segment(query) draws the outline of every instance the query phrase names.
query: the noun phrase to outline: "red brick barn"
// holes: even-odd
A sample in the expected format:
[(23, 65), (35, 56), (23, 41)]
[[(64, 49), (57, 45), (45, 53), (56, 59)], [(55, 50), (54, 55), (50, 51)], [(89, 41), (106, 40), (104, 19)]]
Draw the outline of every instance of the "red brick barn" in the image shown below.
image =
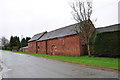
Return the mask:
[(28, 52), (28, 46), (20, 48), (20, 51), (23, 52)]
[(31, 53), (37, 53), (37, 40), (41, 38), (46, 32), (42, 32), (44, 33), (40, 33), (33, 36), (28, 42), (28, 52)]
[(83, 52), (84, 44), (81, 40), (79, 36), (77, 35), (76, 30), (77, 28), (78, 30), (78, 28), (77, 24), (73, 24), (75, 25), (72, 25), (65, 27), (49, 32), (45, 33), (44, 36), (43, 36), (38, 40), (37, 45), (38, 49), (38, 53), (47, 54), (58, 55), (73, 56), (82, 56), (84, 52), (84, 50)]

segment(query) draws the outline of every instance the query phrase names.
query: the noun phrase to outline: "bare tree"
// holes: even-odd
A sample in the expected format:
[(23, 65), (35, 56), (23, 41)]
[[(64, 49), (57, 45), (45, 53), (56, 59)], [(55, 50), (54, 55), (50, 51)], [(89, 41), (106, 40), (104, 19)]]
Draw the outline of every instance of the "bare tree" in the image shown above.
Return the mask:
[(8, 39), (4, 37), (3, 36), (0, 40), (1, 44), (3, 47), (7, 44), (9, 43)]
[(79, 0), (75, 0), (75, 1), (70, 3), (70, 5), (72, 9), (72, 15), (74, 20), (78, 22), (79, 26), (79, 30), (78, 28), (76, 31), (87, 46), (88, 54), (90, 57), (91, 55), (90, 50), (90, 46), (89, 42), (90, 44), (90, 39), (95, 29), (95, 28), (90, 18), (91, 18), (92, 12), (92, 1), (86, 1), (84, 2)]

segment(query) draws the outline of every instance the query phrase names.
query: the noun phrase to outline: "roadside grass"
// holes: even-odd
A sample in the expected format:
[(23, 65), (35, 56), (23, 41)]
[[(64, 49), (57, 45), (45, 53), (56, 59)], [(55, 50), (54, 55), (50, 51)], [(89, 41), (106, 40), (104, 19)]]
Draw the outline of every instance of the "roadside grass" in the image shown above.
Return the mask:
[(113, 69), (118, 70), (118, 65), (119, 67), (118, 62), (119, 60), (120, 62), (120, 59), (108, 58), (100, 58), (94, 57), (82, 56), (76, 57), (68, 56), (56, 55), (52, 56), (54, 55), (48, 55), (35, 53), (31, 53), (21, 52), (11, 51), (14, 52), (19, 53), (26, 54), (34, 56), (42, 57), (45, 58), (57, 60), (68, 62), (76, 63), (90, 66), (94, 66), (104, 68)]

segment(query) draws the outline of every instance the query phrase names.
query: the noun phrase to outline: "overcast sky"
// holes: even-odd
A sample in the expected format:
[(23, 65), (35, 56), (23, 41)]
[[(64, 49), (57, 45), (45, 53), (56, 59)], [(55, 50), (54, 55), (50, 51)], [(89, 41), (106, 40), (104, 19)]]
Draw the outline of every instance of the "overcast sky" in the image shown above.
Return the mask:
[[(9, 39), (10, 35), (22, 37), (20, 36), (23, 35), (24, 37), (29, 36), (27, 37), (31, 37), (35, 34), (40, 33), (45, 31), (49, 31), (62, 27), (70, 25), (76, 23), (72, 18), (71, 11), (71, 9), (68, 3), (71, 0), (0, 0), (0, 37), (3, 36), (4, 36)], [(93, 20), (97, 18), (97, 22), (95, 22), (95, 27), (102, 27), (118, 23), (118, 1), (120, 0), (93, 0), (93, 11), (92, 18)]]

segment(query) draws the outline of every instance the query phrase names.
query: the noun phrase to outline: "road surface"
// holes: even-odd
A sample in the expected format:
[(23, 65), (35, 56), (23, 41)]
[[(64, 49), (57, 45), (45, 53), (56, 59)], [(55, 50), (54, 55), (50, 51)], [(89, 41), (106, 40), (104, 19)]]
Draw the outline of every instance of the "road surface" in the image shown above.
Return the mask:
[(2, 73), (1, 72), (3, 68), (2, 63), (2, 55), (0, 50), (0, 80), (2, 79)]
[(2, 75), (3, 78), (118, 78), (118, 73), (116, 72), (112, 72), (101, 70), (91, 68), (83, 67), (79, 65), (70, 63), (64, 62), (53, 60), (37, 57), (23, 54), (15, 53), (7, 51), (0, 51), (0, 55), (2, 55), (3, 66)]

